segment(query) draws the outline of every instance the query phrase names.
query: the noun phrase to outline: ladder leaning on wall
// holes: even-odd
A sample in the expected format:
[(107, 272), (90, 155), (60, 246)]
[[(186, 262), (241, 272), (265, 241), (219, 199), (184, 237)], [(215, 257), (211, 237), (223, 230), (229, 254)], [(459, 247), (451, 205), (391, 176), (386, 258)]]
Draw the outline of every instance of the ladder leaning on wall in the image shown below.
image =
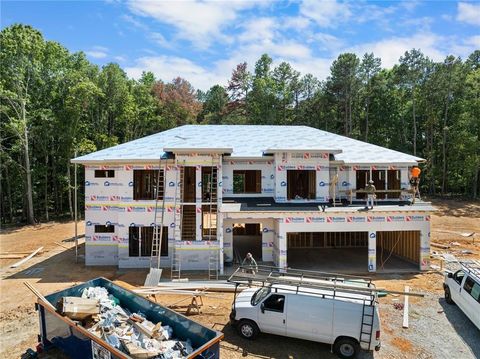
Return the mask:
[(183, 185), (184, 179), (185, 161), (184, 159), (182, 165), (179, 165), (177, 160), (175, 160), (176, 176), (175, 191), (173, 211), (174, 217), (173, 228), (174, 236), (174, 240), (173, 245), (171, 248), (171, 279), (177, 279), (181, 278), (181, 251), (176, 249), (176, 244), (177, 238), (182, 239), (182, 229), (183, 207)]
[[(212, 242), (212, 214), (214, 195), (213, 196), (214, 182), (216, 186), (215, 189), (216, 192), (215, 199), (217, 201), (215, 221), (215, 227), (216, 231), (217, 229), (218, 204), (218, 167), (214, 163), (214, 158), (212, 154), (212, 161), (210, 174), (209, 187), (209, 225), (209, 236), (208, 240)], [(218, 280), (219, 270), (219, 250), (218, 246), (210, 244), (209, 247), (208, 278), (210, 280)], [(216, 170), (214, 177), (214, 166)]]
[[(154, 196), (155, 194), (155, 201), (153, 237), (152, 240), (150, 262), (150, 269), (145, 280), (144, 286), (157, 286), (160, 280), (162, 272), (160, 268), (161, 249), (162, 245), (163, 233), (165, 214), (165, 205), (166, 197), (165, 184), (166, 176), (167, 158), (163, 162), (162, 160), (162, 154), (159, 159), (159, 166), (157, 174), (155, 189)], [(158, 224), (158, 201), (160, 193), (161, 174), (163, 172), (162, 180), (163, 184), (161, 215), (161, 220)], [(162, 171), (162, 161), (164, 166)]]

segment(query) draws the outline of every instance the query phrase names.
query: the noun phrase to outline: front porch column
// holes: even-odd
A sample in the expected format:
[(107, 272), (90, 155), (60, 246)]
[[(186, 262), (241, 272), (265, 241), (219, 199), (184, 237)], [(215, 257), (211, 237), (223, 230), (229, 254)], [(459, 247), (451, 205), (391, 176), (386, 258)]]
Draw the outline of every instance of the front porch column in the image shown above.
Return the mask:
[(376, 272), (376, 231), (369, 231), (368, 234), (368, 271), (371, 272)]
[(277, 236), (278, 236), (278, 267), (282, 269), (286, 269), (287, 267), (287, 234), (284, 225), (285, 224), (279, 223), (279, 228)]
[(430, 216), (426, 215), (427, 220), (426, 223), (420, 232), (420, 270), (430, 270)]

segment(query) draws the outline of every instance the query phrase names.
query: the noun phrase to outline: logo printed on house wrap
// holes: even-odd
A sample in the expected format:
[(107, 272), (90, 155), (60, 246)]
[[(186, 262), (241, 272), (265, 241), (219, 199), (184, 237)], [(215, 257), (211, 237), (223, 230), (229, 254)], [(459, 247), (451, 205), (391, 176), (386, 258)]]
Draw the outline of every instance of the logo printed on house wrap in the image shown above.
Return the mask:
[(387, 222), (401, 222), (405, 221), (405, 217), (403, 216), (387, 216)]
[(348, 216), (347, 218), (347, 222), (350, 223), (362, 223), (366, 221), (366, 219), (365, 217), (357, 216)]
[(367, 222), (385, 222), (385, 217), (383, 216), (368, 216), (367, 218)]

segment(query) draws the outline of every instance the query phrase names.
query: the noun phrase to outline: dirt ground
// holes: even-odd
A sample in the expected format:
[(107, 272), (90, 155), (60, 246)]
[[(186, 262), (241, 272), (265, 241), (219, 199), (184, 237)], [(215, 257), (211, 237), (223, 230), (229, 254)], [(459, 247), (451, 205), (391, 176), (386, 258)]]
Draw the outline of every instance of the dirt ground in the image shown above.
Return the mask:
[[(115, 267), (85, 267), (82, 256), (76, 264), (72, 239), (74, 232), (73, 223), (52, 223), (0, 231), (0, 358), (19, 358), (26, 349), (35, 347), (38, 333), (38, 318), (34, 308), (35, 297), (22, 283), (26, 281), (32, 282), (40, 292), (47, 294), (99, 276), (103, 276), (127, 287), (141, 286), (147, 270), (119, 270)], [(442, 274), (431, 270), (430, 273), (374, 276), (376, 287), (402, 291), (405, 285), (409, 285), (412, 291), (425, 293), (425, 298), (410, 298), (410, 328), (402, 329), (403, 311), (395, 309), (394, 302), (403, 303), (403, 297), (390, 295), (379, 300), (382, 326), (382, 349), (372, 355), (376, 358), (480, 358), (480, 332), (456, 306), (447, 305), (443, 299)], [(225, 337), (221, 344), (221, 358), (336, 358), (330, 351), (330, 346), (311, 342), (262, 334), (254, 341), (247, 341), (240, 338), (228, 322), (233, 294), (221, 293), (205, 297), (201, 315), (192, 315), (192, 319), (223, 332)], [(480, 258), (480, 202), (433, 201), (438, 210), (432, 217), (431, 242), (451, 247), (447, 249), (432, 246), (433, 255), (448, 251), (460, 258)], [(10, 270), (9, 266), (20, 258), (4, 258), (10, 256), (21, 256), (20, 252), (30, 252), (41, 246), (45, 247), (40, 254), (18, 268)], [(177, 303), (177, 311), (184, 312), (188, 303), (184, 301), (179, 303), (185, 297), (173, 295), (162, 295), (155, 298), (159, 303), (167, 305)], [(360, 358), (371, 358), (372, 354), (363, 352)], [(440, 266), (439, 260), (432, 257), (432, 263)], [(79, 223), (79, 233), (83, 233), (83, 223)], [(83, 254), (83, 238), (80, 247), (80, 255)], [(475, 232), (470, 236), (463, 235)]]

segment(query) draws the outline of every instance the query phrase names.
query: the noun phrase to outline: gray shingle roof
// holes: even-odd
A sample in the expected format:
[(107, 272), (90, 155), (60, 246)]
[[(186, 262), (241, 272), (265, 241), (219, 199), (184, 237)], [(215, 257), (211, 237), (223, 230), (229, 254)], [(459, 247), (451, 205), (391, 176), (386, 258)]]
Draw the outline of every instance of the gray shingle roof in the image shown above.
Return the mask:
[(190, 149), (217, 150), (223, 152), (231, 152), (231, 157), (246, 158), (260, 158), (268, 151), (320, 151), (334, 153), (336, 160), (343, 161), (347, 164), (414, 164), (424, 159), (403, 153), (306, 126), (226, 125), (186, 125), (155, 134), (76, 158), (72, 162), (81, 163), (104, 162), (129, 162), (158, 160), (159, 156), (164, 153), (164, 149), (173, 150)]

